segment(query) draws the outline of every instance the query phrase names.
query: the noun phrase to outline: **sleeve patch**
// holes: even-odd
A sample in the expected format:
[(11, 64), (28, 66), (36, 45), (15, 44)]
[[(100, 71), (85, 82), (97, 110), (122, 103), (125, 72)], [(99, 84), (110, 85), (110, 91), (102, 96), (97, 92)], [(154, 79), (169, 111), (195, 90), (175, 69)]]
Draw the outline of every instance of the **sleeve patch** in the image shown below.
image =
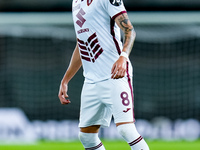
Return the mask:
[(120, 6), (122, 4), (122, 0), (109, 0), (112, 5), (116, 6)]

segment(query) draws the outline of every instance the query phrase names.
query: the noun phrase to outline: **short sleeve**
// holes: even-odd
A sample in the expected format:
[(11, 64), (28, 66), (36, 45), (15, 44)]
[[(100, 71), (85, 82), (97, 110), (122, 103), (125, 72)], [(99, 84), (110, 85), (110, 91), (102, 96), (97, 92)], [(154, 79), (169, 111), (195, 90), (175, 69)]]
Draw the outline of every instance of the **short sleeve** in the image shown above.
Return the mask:
[(124, 6), (123, 0), (101, 0), (103, 3), (105, 10), (113, 20), (114, 19), (119, 15), (123, 13), (126, 13), (126, 10)]

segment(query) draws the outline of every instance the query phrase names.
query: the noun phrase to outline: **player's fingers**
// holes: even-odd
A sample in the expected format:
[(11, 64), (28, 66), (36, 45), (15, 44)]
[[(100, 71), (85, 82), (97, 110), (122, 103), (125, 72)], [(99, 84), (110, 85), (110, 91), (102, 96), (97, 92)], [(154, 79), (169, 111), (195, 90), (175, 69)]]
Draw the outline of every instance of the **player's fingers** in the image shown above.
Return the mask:
[(63, 99), (61, 103), (62, 104), (64, 105), (67, 104), (71, 103), (71, 101), (67, 99)]
[(117, 79), (122, 78), (125, 76), (125, 72), (126, 70), (121, 66), (120, 66), (117, 68), (116, 69), (113, 73), (113, 79)]
[(113, 75), (113, 79), (119, 79), (120, 77), (120, 71), (118, 71), (114, 74)]
[(125, 75), (126, 70), (122, 70), (120, 76), (122, 79)]
[(62, 90), (60, 90), (58, 96), (60, 100), (61, 104), (62, 102), (62, 101), (66, 99), (68, 97), (65, 93), (64, 95), (64, 91), (63, 93)]
[(65, 99), (67, 98), (63, 96), (65, 95), (59, 95), (59, 97), (61, 104), (67, 104), (71, 103), (69, 99)]
[(114, 79), (118, 79), (123, 77), (121, 71), (118, 71), (116, 75), (115, 73)]
[(68, 98), (69, 97), (66, 91), (64, 91), (63, 94), (65, 98)]
[(122, 76), (123, 78), (125, 76), (126, 72), (127, 71), (123, 71)]
[(117, 75), (117, 70), (114, 70), (111, 77), (113, 79), (115, 79)]
[(123, 76), (122, 70), (121, 72), (120, 70), (116, 76), (116, 79), (122, 78)]
[(118, 68), (116, 64), (113, 71), (112, 70), (112, 74), (111, 78), (114, 78), (112, 79), (116, 78), (117, 72), (118, 74)]

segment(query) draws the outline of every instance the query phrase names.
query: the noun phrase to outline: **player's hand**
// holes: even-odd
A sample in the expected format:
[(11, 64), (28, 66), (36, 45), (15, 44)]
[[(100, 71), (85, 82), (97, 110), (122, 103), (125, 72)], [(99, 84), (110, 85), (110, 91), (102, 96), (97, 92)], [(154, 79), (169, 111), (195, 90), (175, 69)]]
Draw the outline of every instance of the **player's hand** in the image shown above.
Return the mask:
[(68, 85), (65, 83), (63, 83), (61, 82), (59, 91), (58, 96), (60, 100), (61, 104), (63, 104), (63, 105), (71, 103), (69, 99), (68, 100), (69, 96), (67, 95)]
[(126, 66), (127, 58), (126, 58), (122, 56), (120, 56), (118, 60), (114, 63), (112, 68), (111, 71), (112, 76), (111, 77), (112, 79), (116, 79), (123, 78), (125, 75), (127, 66), (126, 68)]

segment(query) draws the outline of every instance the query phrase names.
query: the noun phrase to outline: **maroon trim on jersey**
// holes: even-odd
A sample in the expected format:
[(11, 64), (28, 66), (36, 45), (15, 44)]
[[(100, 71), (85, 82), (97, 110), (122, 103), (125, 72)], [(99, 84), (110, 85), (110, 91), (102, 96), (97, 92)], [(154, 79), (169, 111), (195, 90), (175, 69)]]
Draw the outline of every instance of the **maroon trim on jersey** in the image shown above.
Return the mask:
[(78, 44), (80, 46), (78, 47), (84, 50), (88, 50), (87, 49), (85, 46)]
[(134, 101), (133, 88), (131, 83), (131, 79), (129, 73), (129, 63), (127, 60), (127, 70), (126, 71), (129, 85), (131, 92), (132, 101), (132, 105), (133, 109), (132, 108), (133, 112), (133, 121), (135, 122), (134, 108)]
[(88, 52), (86, 51), (84, 51), (80, 50), (80, 53), (84, 55), (89, 56)]
[(96, 32), (90, 36), (87, 41), (88, 41), (88, 43), (92, 42), (90, 41), (97, 37)]
[(77, 41), (81, 44), (85, 44), (84, 41), (81, 40), (77, 38)]
[(81, 54), (81, 58), (85, 60), (90, 62), (91, 61), (89, 57), (85, 57), (82, 55)]
[(98, 39), (97, 38), (93, 41), (92, 42), (90, 45), (90, 46), (92, 49), (97, 42), (98, 44)]
[(100, 47), (100, 45), (98, 43), (92, 51), (93, 53), (97, 53), (96, 52)]
[(102, 47), (97, 53), (95, 56), (95, 59), (97, 59), (103, 51)]
[(121, 52), (118, 41), (116, 40), (115, 35), (114, 28), (115, 22), (111, 17), (110, 25), (111, 23), (111, 29), (110, 29), (112, 37), (113, 37), (113, 40), (114, 42), (119, 55), (121, 54)]
[(140, 137), (133, 141), (129, 143), (127, 143), (131, 146), (132, 146), (140, 142), (143, 138), (141, 135)]
[(121, 11), (123, 12), (120, 12), (112, 17), (113, 20), (115, 20), (115, 18), (124, 13), (128, 13), (125, 11)]
[(77, 40), (78, 44), (81, 57), (84, 60), (89, 61), (94, 63), (96, 59), (100, 56), (103, 51), (103, 50), (99, 44), (98, 39), (96, 33), (93, 34), (88, 38), (86, 42), (83, 41), (77, 38)]
[(115, 18), (120, 15), (124, 13), (128, 13), (125, 11), (121, 11), (123, 12), (120, 12), (112, 17), (111, 20), (110, 25), (111, 23), (111, 27), (110, 31), (113, 38), (113, 40), (114, 42), (119, 55), (121, 54), (121, 50), (119, 46), (119, 44), (116, 38), (115, 37), (114, 24), (115, 26)]
[(92, 2), (94, 0), (87, 0), (87, 5), (89, 6)]
[(101, 141), (101, 143), (94, 147), (89, 148), (85, 148), (85, 150), (94, 150), (99, 148), (104, 145), (102, 143)]

